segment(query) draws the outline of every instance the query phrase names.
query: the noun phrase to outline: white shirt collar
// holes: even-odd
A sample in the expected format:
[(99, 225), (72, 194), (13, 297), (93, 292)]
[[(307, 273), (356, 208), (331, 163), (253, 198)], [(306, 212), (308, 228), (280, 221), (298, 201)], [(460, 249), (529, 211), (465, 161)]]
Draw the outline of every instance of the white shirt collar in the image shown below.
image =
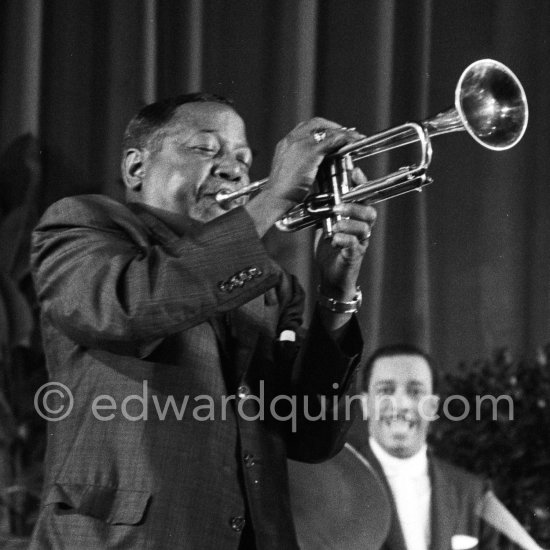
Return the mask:
[(384, 471), (387, 477), (401, 476), (414, 477), (421, 475), (428, 475), (428, 470), (427, 446), (425, 443), (416, 454), (410, 457), (404, 458), (400, 458), (392, 456), (386, 451), (375, 441), (373, 437), (369, 437), (369, 443), (374, 454), (381, 464)]
[(430, 526), (431, 486), (428, 471), (427, 446), (423, 445), (419, 452), (408, 458), (397, 458), (387, 453), (377, 442), (370, 437), (369, 441), (373, 452), (381, 464), (393, 495), (398, 516), (407, 548), (411, 550), (427, 550), (430, 546)]

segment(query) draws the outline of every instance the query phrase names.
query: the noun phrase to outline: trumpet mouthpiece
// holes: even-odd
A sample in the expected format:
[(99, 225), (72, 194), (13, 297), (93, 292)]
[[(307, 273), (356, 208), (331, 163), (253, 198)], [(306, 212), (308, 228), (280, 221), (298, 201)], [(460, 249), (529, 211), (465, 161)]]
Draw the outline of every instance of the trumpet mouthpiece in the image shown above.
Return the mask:
[(216, 194), (215, 199), (218, 204), (223, 207), (227, 205), (230, 202), (243, 196), (251, 194), (259, 190), (268, 182), (268, 178), (264, 178), (264, 179), (253, 182), (248, 185), (241, 188), (233, 192), (221, 191)]

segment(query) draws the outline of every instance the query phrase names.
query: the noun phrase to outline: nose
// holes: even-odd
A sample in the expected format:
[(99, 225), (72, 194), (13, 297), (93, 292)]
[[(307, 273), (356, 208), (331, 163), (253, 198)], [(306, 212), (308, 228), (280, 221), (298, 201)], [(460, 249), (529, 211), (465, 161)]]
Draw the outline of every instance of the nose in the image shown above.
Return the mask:
[(407, 391), (401, 390), (397, 390), (394, 395), (395, 403), (397, 410), (401, 410), (403, 411), (412, 409), (414, 406), (414, 401), (411, 397)]
[(219, 160), (219, 161), (213, 168), (213, 174), (217, 177), (233, 183), (239, 183), (243, 180), (244, 172), (241, 163), (234, 159), (225, 156)]

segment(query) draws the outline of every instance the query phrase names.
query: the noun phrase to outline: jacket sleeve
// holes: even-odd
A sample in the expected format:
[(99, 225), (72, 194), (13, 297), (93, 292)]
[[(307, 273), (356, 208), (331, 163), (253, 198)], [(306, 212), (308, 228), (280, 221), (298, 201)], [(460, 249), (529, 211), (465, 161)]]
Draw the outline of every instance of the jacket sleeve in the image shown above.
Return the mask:
[(361, 357), (363, 342), (361, 332), (355, 315), (350, 320), (344, 338), (337, 342), (325, 329), (315, 308), (311, 324), (298, 354), (293, 373), (293, 389), (296, 396), (296, 422), (289, 435), (288, 457), (294, 459), (309, 462), (318, 462), (330, 458), (339, 452), (345, 444), (347, 433), (358, 411), (356, 400), (359, 396), (353, 395), (355, 387), (355, 376)]
[(205, 225), (194, 234), (164, 242), (154, 239), (145, 224), (125, 206), (105, 197), (89, 196), (62, 199), (46, 212), (33, 233), (31, 259), (34, 280), (43, 314), (74, 341), (84, 346), (101, 348), (118, 353), (139, 353), (143, 345), (198, 324), (215, 314), (238, 307), (277, 284), (282, 270), (268, 256), (246, 211), (240, 207)]

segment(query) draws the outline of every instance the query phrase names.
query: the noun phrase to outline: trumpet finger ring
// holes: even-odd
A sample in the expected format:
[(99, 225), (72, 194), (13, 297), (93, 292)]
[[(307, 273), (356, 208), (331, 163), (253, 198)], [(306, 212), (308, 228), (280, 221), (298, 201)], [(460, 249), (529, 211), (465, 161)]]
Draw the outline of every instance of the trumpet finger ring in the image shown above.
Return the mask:
[(326, 130), (322, 129), (318, 129), (320, 130), (314, 130), (312, 134), (314, 139), (316, 143), (319, 143), (326, 139), (327, 135), (327, 134)]

